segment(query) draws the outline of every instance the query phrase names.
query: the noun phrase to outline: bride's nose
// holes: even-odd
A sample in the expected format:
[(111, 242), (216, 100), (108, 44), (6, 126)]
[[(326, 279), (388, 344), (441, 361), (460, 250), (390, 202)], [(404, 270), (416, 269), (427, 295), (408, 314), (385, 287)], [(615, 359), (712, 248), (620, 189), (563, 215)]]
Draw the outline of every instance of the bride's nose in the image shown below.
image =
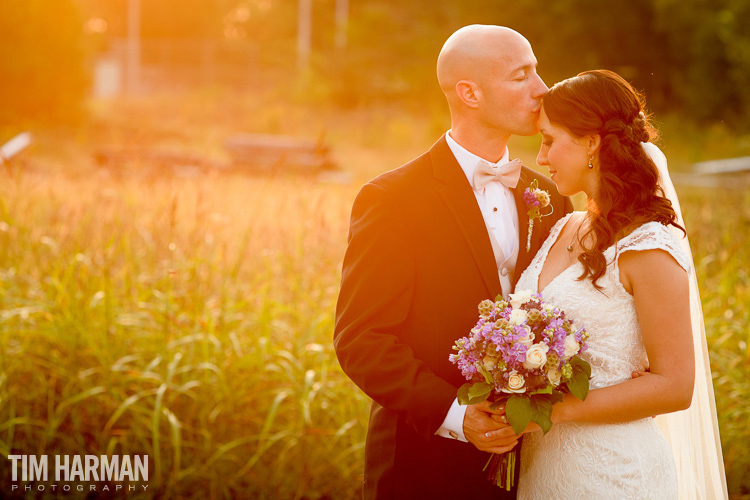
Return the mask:
[(549, 165), (548, 158), (546, 154), (543, 149), (541, 149), (537, 157), (536, 161), (537, 165), (542, 166), (547, 166)]

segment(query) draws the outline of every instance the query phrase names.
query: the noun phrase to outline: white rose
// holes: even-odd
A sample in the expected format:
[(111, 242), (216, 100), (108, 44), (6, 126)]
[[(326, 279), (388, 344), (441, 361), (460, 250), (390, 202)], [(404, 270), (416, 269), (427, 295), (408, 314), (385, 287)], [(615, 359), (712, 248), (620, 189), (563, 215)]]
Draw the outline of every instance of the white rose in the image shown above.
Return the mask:
[(514, 325), (519, 325), (525, 322), (527, 318), (527, 311), (520, 309), (513, 309), (510, 315), (509, 322)]
[(555, 368), (549, 367), (546, 373), (547, 378), (552, 385), (557, 386), (561, 383), (561, 372)]
[(526, 391), (525, 384), (525, 380), (522, 374), (518, 373), (515, 369), (509, 373), (508, 384), (507, 388), (503, 388), (501, 392), (512, 393), (522, 393)]
[(546, 354), (550, 348), (546, 344), (540, 343), (531, 346), (526, 353), (526, 359), (523, 363), (524, 368), (531, 370), (539, 368), (545, 364), (547, 360)]
[(539, 190), (535, 193), (537, 199), (544, 208), (550, 204), (550, 197), (548, 192), (543, 190)]
[(518, 338), (517, 343), (524, 344), (527, 348), (531, 347), (535, 338), (531, 330), (527, 325), (523, 325), (524, 330), (526, 331), (526, 335)]
[(523, 304), (529, 301), (532, 297), (533, 293), (528, 290), (524, 290), (514, 293), (510, 294), (510, 303), (513, 309), (517, 309)]
[(579, 353), (580, 347), (573, 334), (571, 334), (566, 336), (564, 344), (564, 351), (563, 355), (566, 360)]

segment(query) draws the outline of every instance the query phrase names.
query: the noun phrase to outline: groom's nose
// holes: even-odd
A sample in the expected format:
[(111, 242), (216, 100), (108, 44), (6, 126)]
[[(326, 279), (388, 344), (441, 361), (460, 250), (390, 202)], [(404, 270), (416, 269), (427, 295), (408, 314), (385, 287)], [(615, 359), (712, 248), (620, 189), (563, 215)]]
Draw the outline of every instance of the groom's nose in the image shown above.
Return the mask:
[(534, 73), (534, 76), (536, 80), (534, 83), (533, 92), (533, 97), (537, 99), (541, 98), (548, 92), (548, 88), (542, 79), (538, 74)]

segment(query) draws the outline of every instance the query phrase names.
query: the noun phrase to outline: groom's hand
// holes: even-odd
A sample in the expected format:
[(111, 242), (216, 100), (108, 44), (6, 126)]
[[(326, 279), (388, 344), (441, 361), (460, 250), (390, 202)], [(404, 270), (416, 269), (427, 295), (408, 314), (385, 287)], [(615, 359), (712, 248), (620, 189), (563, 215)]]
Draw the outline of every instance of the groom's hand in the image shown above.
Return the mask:
[(503, 408), (492, 410), (488, 401), (467, 406), (463, 424), (464, 437), (479, 450), (494, 453), (504, 453), (511, 450), (518, 443), (518, 437), (510, 426), (506, 423), (498, 422), (493, 416), (499, 417), (505, 413)]

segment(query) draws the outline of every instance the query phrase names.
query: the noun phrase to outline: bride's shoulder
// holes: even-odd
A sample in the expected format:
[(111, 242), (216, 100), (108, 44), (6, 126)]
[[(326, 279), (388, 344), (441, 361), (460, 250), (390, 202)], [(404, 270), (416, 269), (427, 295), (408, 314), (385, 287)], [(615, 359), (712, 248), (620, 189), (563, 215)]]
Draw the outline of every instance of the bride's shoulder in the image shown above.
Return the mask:
[(686, 252), (678, 238), (684, 237), (683, 233), (679, 229), (668, 226), (656, 221), (652, 221), (640, 225), (627, 235), (617, 242), (617, 253), (620, 254), (629, 251), (663, 250), (670, 254), (677, 262), (680, 266), (687, 270), (690, 266), (690, 257)]
[(649, 241), (675, 240), (674, 234), (668, 226), (656, 221), (649, 221), (636, 227), (624, 237), (619, 240), (619, 245), (631, 245)]

